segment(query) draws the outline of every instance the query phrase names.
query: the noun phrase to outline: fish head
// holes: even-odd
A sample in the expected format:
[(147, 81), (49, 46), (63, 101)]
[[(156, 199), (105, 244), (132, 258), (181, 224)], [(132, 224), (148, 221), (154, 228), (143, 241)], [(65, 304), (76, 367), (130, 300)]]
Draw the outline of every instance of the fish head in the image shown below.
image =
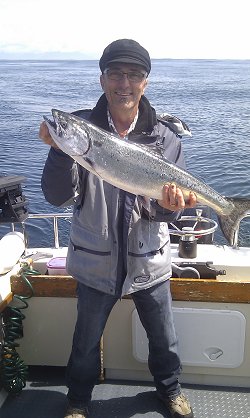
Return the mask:
[(45, 116), (44, 117), (45, 122), (48, 128), (50, 134), (52, 138), (59, 148), (67, 154), (73, 158), (82, 156), (86, 155), (90, 147), (90, 138), (88, 130), (88, 126), (84, 123), (82, 119), (72, 114), (61, 111), (60, 110), (52, 109), (53, 120), (51, 120)]

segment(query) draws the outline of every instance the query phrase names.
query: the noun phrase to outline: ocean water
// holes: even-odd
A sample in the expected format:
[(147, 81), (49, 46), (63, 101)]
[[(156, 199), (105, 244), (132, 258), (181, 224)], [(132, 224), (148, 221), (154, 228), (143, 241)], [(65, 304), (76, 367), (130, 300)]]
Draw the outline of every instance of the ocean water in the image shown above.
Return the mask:
[[(224, 60), (153, 60), (146, 95), (157, 112), (167, 112), (182, 118), (191, 128), (193, 136), (182, 139), (188, 170), (225, 196), (233, 196), (250, 197), (250, 61)], [(48, 151), (48, 147), (37, 137), (43, 114), (49, 116), (53, 107), (69, 112), (81, 108), (92, 108), (102, 93), (99, 82), (99, 70), (98, 61), (9, 61), (1, 60), (0, 65), (0, 175), (24, 175), (26, 179), (23, 189), (29, 201), (29, 213), (50, 213), (62, 212), (45, 201), (40, 186), (41, 175)], [(27, 223), (31, 246), (52, 245), (51, 223), (47, 220), (37, 221), (31, 220)], [(250, 218), (241, 222), (239, 245), (250, 246)], [(60, 237), (63, 245), (67, 245), (69, 221), (64, 219), (61, 223), (62, 231)], [(223, 236), (218, 230), (215, 235), (216, 243), (225, 243)], [(71, 211), (70, 207), (62, 209), (65, 213)], [(0, 238), (5, 228), (0, 227)]]

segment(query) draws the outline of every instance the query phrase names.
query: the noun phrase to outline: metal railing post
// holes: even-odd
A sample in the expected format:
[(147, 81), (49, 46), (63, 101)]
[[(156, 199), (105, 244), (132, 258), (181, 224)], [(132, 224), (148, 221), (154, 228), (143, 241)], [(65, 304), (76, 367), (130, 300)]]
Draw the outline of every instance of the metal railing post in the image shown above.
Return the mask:
[(60, 247), (59, 236), (58, 219), (61, 218), (71, 218), (73, 214), (72, 212), (68, 213), (59, 213), (37, 214), (30, 214), (28, 215), (28, 219), (45, 219), (52, 218), (53, 222), (53, 226), (54, 244), (56, 249), (58, 249)]

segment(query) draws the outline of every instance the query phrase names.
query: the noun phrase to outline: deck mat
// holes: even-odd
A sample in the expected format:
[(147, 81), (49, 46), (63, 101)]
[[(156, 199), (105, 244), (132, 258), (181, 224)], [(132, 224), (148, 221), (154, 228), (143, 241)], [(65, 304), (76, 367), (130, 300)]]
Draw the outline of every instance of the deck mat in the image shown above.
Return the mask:
[[(165, 411), (161, 402), (156, 398), (154, 388), (151, 383), (145, 382), (116, 381), (107, 380), (95, 387), (90, 412), (91, 418), (169, 418)], [(64, 371), (50, 368), (49, 372), (40, 371), (32, 372), (25, 388), (21, 393), (15, 396), (8, 396), (0, 411), (1, 418), (63, 418), (64, 412), (67, 404), (66, 397), (66, 389), (64, 385)], [(182, 385), (183, 391), (188, 397), (192, 405), (195, 418), (250, 418), (250, 389), (246, 388), (231, 388), (189, 385)]]

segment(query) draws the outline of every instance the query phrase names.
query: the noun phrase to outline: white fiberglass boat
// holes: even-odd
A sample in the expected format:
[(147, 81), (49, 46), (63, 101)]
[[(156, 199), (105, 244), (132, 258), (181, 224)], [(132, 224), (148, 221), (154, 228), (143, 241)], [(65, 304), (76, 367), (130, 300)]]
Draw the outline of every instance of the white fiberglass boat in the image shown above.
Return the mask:
[[(0, 272), (0, 312), (2, 324), (0, 357), (1, 361), (2, 387), (0, 394), (0, 415), (4, 418), (42, 417), (55, 418), (62, 416), (62, 407), (55, 395), (55, 391), (65, 398), (66, 391), (61, 373), (68, 361), (76, 315), (75, 280), (67, 274), (65, 268), (66, 247), (60, 247), (60, 218), (69, 218), (72, 214), (27, 215), (22, 224), (24, 234), (15, 231), (15, 223), (10, 223), (10, 231), (2, 237)], [(173, 271), (171, 282), (176, 329), (179, 337), (180, 354), (183, 366), (181, 382), (193, 405), (196, 418), (250, 418), (250, 248), (237, 246), (237, 233), (233, 247), (211, 243), (198, 243), (193, 258), (180, 256), (180, 246), (187, 240), (192, 247), (193, 237), (189, 227), (179, 243), (171, 243)], [(100, 383), (95, 390), (92, 417), (163, 417), (163, 412), (152, 395), (153, 385), (147, 364), (147, 339), (131, 298), (125, 297), (114, 307), (105, 330), (101, 347), (103, 368)], [(53, 221), (55, 243), (53, 247), (28, 248), (25, 240), (25, 225), (31, 218), (47, 218)], [(17, 337), (18, 347), (10, 348), (6, 328), (6, 310), (13, 305), (18, 307), (27, 302), (28, 306), (24, 311), (22, 338)], [(12, 354), (16, 350), (18, 354), (17, 362), (21, 361), (21, 384), (15, 377), (16, 370), (11, 370)], [(35, 412), (32, 403), (36, 398), (42, 413)], [(8, 393), (19, 392), (19, 396), (13, 399)], [(26, 375), (24, 364), (30, 367), (30, 375)], [(202, 217), (199, 212), (195, 219), (196, 225)], [(212, 234), (217, 224), (213, 222), (210, 227)], [(18, 301), (14, 295), (22, 296)], [(38, 388), (41, 396), (37, 400)], [(12, 334), (11, 345), (15, 340)]]

